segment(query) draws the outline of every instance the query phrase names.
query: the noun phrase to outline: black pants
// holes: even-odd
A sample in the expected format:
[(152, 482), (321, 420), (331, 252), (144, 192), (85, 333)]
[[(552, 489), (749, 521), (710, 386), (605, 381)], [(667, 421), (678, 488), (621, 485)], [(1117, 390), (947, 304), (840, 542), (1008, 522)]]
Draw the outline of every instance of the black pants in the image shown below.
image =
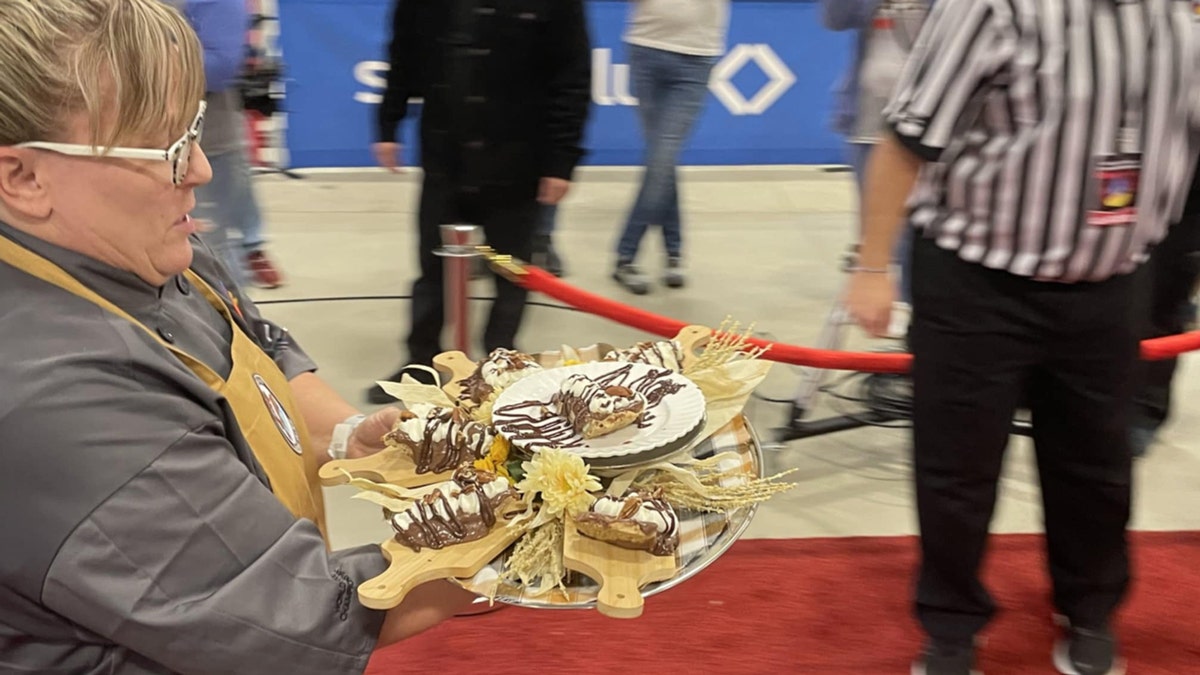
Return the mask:
[[(1200, 278), (1200, 245), (1197, 241), (1196, 231), (1200, 228), (1200, 205), (1194, 197), (1189, 203), (1182, 222), (1172, 227), (1167, 236), (1154, 251), (1147, 265), (1149, 298), (1143, 311), (1141, 337), (1152, 338), (1177, 334), (1185, 331), (1194, 320), (1195, 310), (1190, 299)], [(1177, 364), (1176, 359), (1140, 363), (1140, 386), (1135, 396), (1133, 425), (1149, 431), (1157, 430), (1169, 417), (1172, 384)]]
[[(428, 365), (441, 350), (441, 335), (444, 325), (444, 284), (443, 259), (433, 253), (441, 246), (440, 226), (444, 224), (474, 224), (482, 226), (487, 243), (499, 252), (527, 260), (531, 258), (533, 237), (538, 222), (539, 204), (533, 199), (517, 201), (497, 199), (480, 193), (467, 193), (448, 181), (428, 178), (423, 185), (418, 219), (421, 274), (413, 289), (411, 330), (407, 343), (410, 363)], [(500, 347), (515, 348), (515, 341), (526, 306), (527, 291), (501, 277), (495, 276), (496, 294), (483, 337), (484, 347), (489, 352)]]
[(988, 622), (996, 606), (978, 578), (1014, 410), (1020, 400), (1029, 401), (1042, 490), (1049, 563), (1057, 608), (1077, 626), (1096, 628), (1105, 625), (1126, 591), (1130, 573), (1126, 537), (1131, 498), (1131, 458), (1127, 434), (1133, 372), (1137, 357), (1135, 306), (1137, 279), (1128, 275), (1100, 283), (1068, 285), (1033, 281), (964, 261), (918, 235), (913, 247), (913, 311), (909, 338), (914, 358), (914, 464), (922, 556), (916, 595), (916, 612), (927, 633), (936, 640), (965, 645)]

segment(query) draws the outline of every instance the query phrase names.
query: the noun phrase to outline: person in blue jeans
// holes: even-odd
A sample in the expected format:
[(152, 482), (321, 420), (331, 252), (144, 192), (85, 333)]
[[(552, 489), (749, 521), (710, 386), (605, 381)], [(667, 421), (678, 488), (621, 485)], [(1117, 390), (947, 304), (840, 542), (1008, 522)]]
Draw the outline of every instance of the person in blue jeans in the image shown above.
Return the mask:
[[(867, 160), (881, 133), (883, 107), (897, 80), (930, 2), (922, 0), (821, 0), (823, 24), (831, 31), (854, 31), (853, 54), (847, 71), (835, 91), (834, 130), (846, 139), (847, 161), (853, 171), (858, 189), (862, 191)], [(898, 242), (894, 256), (899, 268), (899, 297), (905, 303), (911, 302), (907, 269), (912, 236), (906, 229)]]
[(197, 207), (193, 214), (211, 229), (200, 234), (222, 257), (232, 276), (241, 284), (253, 283), (264, 288), (275, 288), (283, 284), (282, 275), (264, 252), (265, 241), (261, 215), (251, 182), (251, 171), (247, 155), (245, 116), (238, 84), (246, 58), (249, 19), (245, 0), (170, 0), (170, 4), (182, 10), (200, 38), (203, 47), (208, 103), (202, 142), (213, 171), (213, 181), (196, 189)]
[(717, 58), (724, 52), (729, 14), (729, 0), (640, 0), (633, 5), (632, 16), (624, 40), (627, 44), (634, 96), (638, 97), (638, 114), (646, 144), (645, 169), (640, 189), (618, 242), (616, 267), (612, 277), (627, 290), (638, 295), (649, 292), (650, 282), (635, 263), (645, 232), (654, 224), (662, 229), (667, 258), (664, 282), (668, 287), (684, 287), (686, 280), (682, 265), (683, 238), (677, 181), (677, 165), (681, 153), (707, 98), (709, 76)]

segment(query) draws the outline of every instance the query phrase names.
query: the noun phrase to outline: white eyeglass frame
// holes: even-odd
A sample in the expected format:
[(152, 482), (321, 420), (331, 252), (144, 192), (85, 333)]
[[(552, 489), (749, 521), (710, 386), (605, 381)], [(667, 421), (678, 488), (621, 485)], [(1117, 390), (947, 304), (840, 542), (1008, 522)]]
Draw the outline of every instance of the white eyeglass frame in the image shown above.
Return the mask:
[(125, 148), (119, 147), (107, 148), (99, 148), (88, 145), (34, 141), (18, 144), (13, 147), (45, 150), (65, 155), (85, 157), (105, 157), (125, 159), (165, 161), (172, 163), (172, 183), (177, 186), (183, 183), (190, 167), (190, 158), (193, 144), (199, 143), (203, 130), (204, 117), (207, 105), (205, 101), (201, 101), (195, 118), (183, 136), (166, 149)]

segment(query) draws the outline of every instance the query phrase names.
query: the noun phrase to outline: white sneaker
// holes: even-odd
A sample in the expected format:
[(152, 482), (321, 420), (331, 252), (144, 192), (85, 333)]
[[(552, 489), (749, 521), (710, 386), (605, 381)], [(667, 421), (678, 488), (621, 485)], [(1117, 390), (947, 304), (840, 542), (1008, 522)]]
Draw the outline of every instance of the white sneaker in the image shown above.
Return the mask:
[(649, 290), (649, 281), (636, 266), (630, 263), (619, 264), (613, 274), (613, 278), (623, 287), (628, 291), (637, 295), (645, 295)]

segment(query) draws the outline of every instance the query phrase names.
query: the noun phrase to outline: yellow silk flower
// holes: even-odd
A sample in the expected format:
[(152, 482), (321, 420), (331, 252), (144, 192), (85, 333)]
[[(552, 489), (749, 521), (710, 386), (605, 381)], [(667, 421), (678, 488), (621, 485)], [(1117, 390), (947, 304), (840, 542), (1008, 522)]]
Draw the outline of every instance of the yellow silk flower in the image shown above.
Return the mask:
[(506, 439), (498, 435), (494, 439), (488, 453), (485, 457), (474, 462), (474, 468), (491, 472), (510, 480), (511, 476), (506, 465), (510, 451), (510, 446)]
[(565, 514), (573, 516), (586, 511), (594, 501), (594, 497), (588, 493), (601, 490), (600, 481), (589, 473), (589, 468), (579, 456), (557, 448), (550, 448), (538, 452), (533, 459), (522, 464), (525, 476), (515, 487), (527, 497), (540, 492), (542, 501), (541, 515), (551, 517), (561, 517)]

